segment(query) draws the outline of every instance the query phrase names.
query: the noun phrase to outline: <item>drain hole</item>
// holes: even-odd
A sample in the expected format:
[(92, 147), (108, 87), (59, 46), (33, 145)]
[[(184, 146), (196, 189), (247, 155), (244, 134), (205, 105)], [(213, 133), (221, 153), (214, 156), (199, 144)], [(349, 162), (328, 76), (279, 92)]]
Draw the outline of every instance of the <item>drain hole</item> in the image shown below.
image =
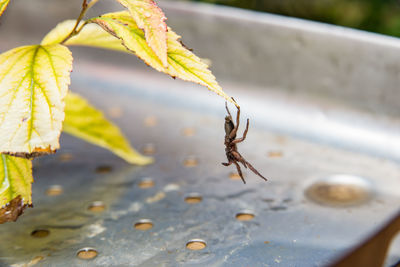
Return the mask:
[(287, 210), (287, 207), (285, 206), (276, 206), (269, 208), (273, 211), (280, 211)]
[(345, 206), (360, 204), (364, 203), (370, 199), (372, 194), (371, 189), (371, 184), (365, 179), (360, 177), (349, 175), (334, 175), (319, 180), (306, 189), (305, 194), (308, 198), (322, 205)]
[(108, 165), (101, 165), (97, 167), (95, 171), (96, 173), (105, 174), (103, 173), (108, 173), (112, 171), (112, 167)]
[(237, 180), (241, 179), (240, 175), (237, 173), (235, 173), (233, 172), (229, 174), (229, 178), (233, 180)]
[(153, 226), (153, 224), (151, 220), (147, 219), (143, 219), (139, 220), (139, 221), (135, 223), (134, 228), (138, 230), (145, 231), (146, 231), (152, 228)]
[(249, 221), (253, 219), (254, 219), (255, 215), (252, 211), (246, 211), (248, 210), (237, 213), (235, 217), (236, 217), (237, 220), (242, 221)]
[(95, 201), (89, 205), (88, 210), (92, 212), (101, 212), (105, 210), (105, 204), (101, 201)]
[(202, 196), (200, 194), (196, 193), (193, 193), (189, 194), (189, 195), (185, 197), (185, 202), (189, 204), (196, 204), (202, 201)]
[(185, 127), (182, 131), (182, 134), (185, 136), (191, 137), (189, 136), (194, 136), (196, 131), (195, 130), (194, 128), (188, 127), (186, 129)]
[(73, 157), (72, 154), (68, 153), (62, 153), (64, 154), (60, 154), (58, 158), (60, 160), (58, 161), (66, 162), (70, 161)]
[(144, 125), (148, 127), (153, 127), (157, 125), (158, 121), (156, 117), (154, 116), (147, 116), (144, 120)]
[(192, 239), (187, 242), (186, 247), (191, 250), (201, 250), (205, 248), (206, 248), (207, 245), (205, 241), (201, 239)]
[(98, 254), (97, 250), (93, 248), (81, 248), (77, 253), (77, 257), (81, 259), (88, 260), (95, 258)]
[(185, 159), (183, 164), (185, 165), (183, 166), (190, 167), (194, 167), (198, 165), (198, 161), (194, 156), (190, 156)]
[(31, 232), (31, 236), (37, 238), (42, 238), (47, 237), (50, 233), (50, 231), (46, 229), (37, 229)]
[(142, 188), (144, 189), (153, 187), (155, 184), (155, 182), (150, 178), (145, 178), (141, 180), (138, 185), (140, 187), (138, 188)]
[(142, 154), (148, 155), (152, 155), (156, 152), (155, 145), (151, 143), (147, 143), (149, 144), (145, 144), (142, 151), (144, 153)]
[(49, 187), (46, 191), (46, 195), (51, 196), (55, 196), (59, 195), (63, 193), (63, 189), (62, 186), (58, 185), (53, 185)]
[(284, 152), (280, 151), (276, 150), (278, 151), (269, 151), (268, 154), (267, 154), (269, 158), (279, 158), (283, 157), (283, 153)]
[(107, 111), (108, 115), (112, 118), (120, 118), (122, 116), (123, 112), (121, 108), (119, 107), (110, 107)]

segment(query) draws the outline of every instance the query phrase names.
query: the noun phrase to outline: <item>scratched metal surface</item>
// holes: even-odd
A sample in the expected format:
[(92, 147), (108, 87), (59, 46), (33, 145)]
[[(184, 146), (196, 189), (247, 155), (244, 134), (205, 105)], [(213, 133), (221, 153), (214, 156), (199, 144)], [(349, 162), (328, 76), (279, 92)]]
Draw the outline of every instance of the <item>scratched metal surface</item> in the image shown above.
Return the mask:
[[(400, 168), (397, 148), (399, 144), (399, 124), (388, 96), (352, 106), (352, 98), (340, 101), (348, 92), (333, 94), (327, 85), (323, 94), (315, 96), (309, 91), (301, 93), (307, 82), (300, 82), (296, 90), (285, 87), (284, 75), (280, 75), (282, 90), (262, 80), (263, 69), (259, 69), (259, 79), (250, 84), (252, 75), (243, 71), (244, 82), (239, 84), (236, 70), (216, 70), (224, 77), (223, 88), (240, 101), (243, 110), (242, 119), (250, 117), (250, 129), (246, 142), (238, 146), (243, 156), (270, 180), (266, 183), (250, 172), (245, 170), (247, 185), (228, 177), (234, 169), (220, 165), (225, 159), (223, 143), (224, 102), (202, 88), (169, 78), (138, 65), (122, 68), (111, 62), (95, 61), (86, 50), (74, 49), (73, 53), (82, 55), (82, 59), (75, 61), (71, 89), (82, 94), (118, 124), (137, 149), (143, 150), (153, 144), (155, 164), (144, 167), (130, 166), (110, 153), (66, 135), (61, 138), (62, 149), (55, 155), (35, 160), (33, 194), (35, 208), (26, 211), (18, 221), (0, 226), (0, 266), (15, 266), (87, 266), (324, 266), (361, 241), (394, 214), (400, 205)], [(190, 6), (165, 4), (172, 24), (181, 29), (191, 39), (190, 31), (197, 23), (181, 23), (171, 18), (184, 13), (193, 19), (239, 23), (249, 19), (263, 21), (267, 30), (279, 24), (284, 18), (206, 6), (196, 6), (196, 11)], [(362, 40), (370, 45), (372, 51), (386, 48), (394, 54), (398, 41), (356, 32), (351, 40), (337, 34), (336, 29), (317, 24), (303, 22), (296, 31), (305, 38), (311, 32), (322, 39), (331, 37), (343, 46)], [(332, 192), (323, 191), (314, 199), (305, 194), (319, 183), (333, 180), (343, 187)], [(77, 257), (77, 250), (87, 247), (94, 248), (98, 254), (94, 259), (84, 260)], [(392, 248), (386, 266), (390, 266), (400, 259), (400, 246), (397, 242)], [(201, 250), (190, 250), (185, 246), (191, 239), (203, 239), (207, 246)], [(349, 199), (352, 195), (361, 197), (351, 205), (332, 205), (331, 199)], [(135, 229), (134, 224), (143, 219), (151, 220), (154, 227), (146, 231)], [(63, 193), (51, 197), (45, 192), (53, 185), (61, 185)], [(239, 221), (235, 216), (243, 210), (255, 216), (251, 221)], [(95, 201), (102, 201), (105, 206), (103, 211), (94, 212), (87, 208)], [(184, 202), (193, 192), (203, 198), (196, 205)], [(140, 188), (140, 181), (151, 178), (154, 182), (154, 187)], [(385, 81), (385, 70), (376, 74), (386, 84), (395, 82), (389, 75)], [(31, 234), (36, 230), (48, 230), (48, 235), (41, 238)], [(287, 28), (287, 36), (292, 35), (293, 25), (289, 22), (282, 28)], [(195, 159), (197, 166), (184, 166), (187, 159)], [(208, 40), (206, 32), (195, 31), (195, 35), (203, 34), (203, 41)], [(313, 77), (305, 67), (303, 78)], [(382, 84), (381, 94), (391, 93)], [(355, 78), (352, 85), (362, 94)], [(257, 32), (253, 32), (253, 41), (257, 43)], [(384, 108), (379, 101), (389, 101)], [(107, 58), (118, 54), (104, 54)], [(217, 63), (219, 58), (210, 57)], [(9, 45), (4, 41), (0, 47)], [(236, 19), (230, 18), (233, 11)]]

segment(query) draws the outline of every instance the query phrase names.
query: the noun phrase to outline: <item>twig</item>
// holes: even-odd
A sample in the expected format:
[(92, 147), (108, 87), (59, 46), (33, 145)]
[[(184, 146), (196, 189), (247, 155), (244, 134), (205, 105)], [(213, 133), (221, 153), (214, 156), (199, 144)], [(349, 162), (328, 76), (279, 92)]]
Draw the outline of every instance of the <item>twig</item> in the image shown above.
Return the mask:
[(63, 44), (72, 37), (78, 34), (87, 23), (86, 22), (78, 28), (79, 25), (84, 16), (89, 9), (96, 4), (99, 0), (93, 0), (88, 3), (87, 4), (87, 0), (83, 0), (81, 12), (80, 13), (73, 28), (69, 34), (59, 43), (62, 44)]

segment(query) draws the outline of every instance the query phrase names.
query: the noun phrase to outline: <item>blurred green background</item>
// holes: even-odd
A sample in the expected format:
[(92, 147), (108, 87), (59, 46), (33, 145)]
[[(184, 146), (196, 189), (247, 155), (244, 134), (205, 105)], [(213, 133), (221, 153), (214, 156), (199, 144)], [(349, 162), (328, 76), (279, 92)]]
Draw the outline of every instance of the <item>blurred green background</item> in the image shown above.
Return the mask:
[(400, 0), (191, 0), (224, 5), (266, 12), (307, 19), (359, 29), (374, 32), (400, 37)]

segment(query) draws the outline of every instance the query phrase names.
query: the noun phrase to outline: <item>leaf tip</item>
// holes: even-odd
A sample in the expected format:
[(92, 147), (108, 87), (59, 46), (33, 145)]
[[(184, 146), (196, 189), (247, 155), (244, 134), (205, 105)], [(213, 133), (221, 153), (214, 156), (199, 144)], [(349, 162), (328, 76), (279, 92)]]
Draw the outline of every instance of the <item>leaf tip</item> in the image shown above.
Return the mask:
[(20, 215), (22, 215), (22, 214), (26, 207), (32, 207), (32, 204), (26, 204), (20, 195), (18, 195), (18, 196), (2, 207), (0, 209), (0, 224), (2, 224), (6, 222), (15, 221), (17, 220)]
[(150, 157), (148, 157), (140, 155), (136, 155), (128, 158), (125, 158), (126, 161), (131, 164), (143, 166), (148, 165), (154, 163), (154, 158)]

